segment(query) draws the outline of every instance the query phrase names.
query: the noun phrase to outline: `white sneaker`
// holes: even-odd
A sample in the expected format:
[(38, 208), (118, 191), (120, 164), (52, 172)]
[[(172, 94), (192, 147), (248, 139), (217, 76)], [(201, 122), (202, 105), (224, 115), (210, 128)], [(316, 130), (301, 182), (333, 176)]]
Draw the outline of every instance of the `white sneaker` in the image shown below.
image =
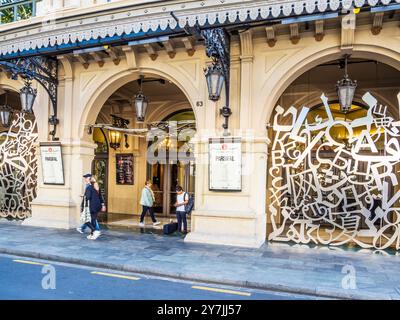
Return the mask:
[(86, 239), (93, 240), (95, 239), (94, 236), (95, 235), (90, 234), (86, 237), (88, 238)]
[(81, 227), (76, 228), (77, 231), (82, 234), (84, 233)]
[(154, 222), (153, 225), (154, 226), (160, 225), (161, 223), (157, 221), (158, 222)]
[(93, 240), (97, 239), (100, 235), (100, 231), (94, 231), (93, 236)]
[(142, 221), (141, 223), (140, 221), (139, 226), (144, 227), (145, 225)]

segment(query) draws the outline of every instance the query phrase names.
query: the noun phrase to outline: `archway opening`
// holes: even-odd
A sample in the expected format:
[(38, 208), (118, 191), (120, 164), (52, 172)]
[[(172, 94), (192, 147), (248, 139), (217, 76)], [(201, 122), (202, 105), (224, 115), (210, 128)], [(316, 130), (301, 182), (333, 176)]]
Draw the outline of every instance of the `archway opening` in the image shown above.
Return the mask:
[(195, 192), (195, 161), (191, 139), (196, 134), (196, 126), (195, 115), (191, 109), (187, 109), (174, 112), (161, 121), (156, 121), (151, 124), (154, 130), (149, 136), (148, 142), (147, 163), (147, 180), (152, 181), (156, 200), (155, 203), (155, 212), (163, 215), (167, 217), (176, 214), (176, 209), (174, 205), (176, 201), (176, 187), (180, 186), (194, 198)]
[[(107, 212), (100, 218), (110, 226), (121, 226), (136, 227), (139, 223), (139, 216), (142, 209), (140, 204), (142, 188), (147, 180), (153, 181), (152, 187), (155, 197), (155, 202), (154, 206), (157, 219), (168, 221), (175, 212), (174, 205), (176, 198), (175, 187), (180, 184), (187, 192), (194, 195), (194, 186), (195, 168), (193, 150), (190, 140), (195, 135), (196, 125), (195, 115), (190, 103), (183, 92), (174, 83), (163, 78), (148, 75), (144, 77), (141, 83), (137, 80), (126, 83), (109, 96), (97, 117), (96, 124), (112, 124), (115, 117), (125, 122), (125, 129), (120, 132), (120, 143), (115, 143), (115, 137), (109, 128), (95, 128), (93, 132), (93, 140), (98, 146), (92, 166), (93, 173), (97, 178), (106, 198)], [(146, 97), (148, 104), (144, 122), (138, 121), (134, 101), (135, 95), (141, 90)]]
[(399, 114), (397, 96), (400, 85), (400, 73), (391, 67), (373, 60), (351, 59), (348, 68), (349, 77), (357, 81), (357, 87), (351, 107), (347, 112), (340, 108), (335, 87), (336, 81), (343, 77), (342, 61), (332, 61), (318, 66), (308, 71), (295, 80), (283, 93), (271, 117), (268, 133), (272, 141), (269, 148), (267, 199), (267, 232), (269, 240), (305, 244), (346, 245), (380, 249), (391, 247), (399, 249), (398, 235), (400, 206), (400, 195), (397, 174), (400, 167), (400, 150), (398, 122)]

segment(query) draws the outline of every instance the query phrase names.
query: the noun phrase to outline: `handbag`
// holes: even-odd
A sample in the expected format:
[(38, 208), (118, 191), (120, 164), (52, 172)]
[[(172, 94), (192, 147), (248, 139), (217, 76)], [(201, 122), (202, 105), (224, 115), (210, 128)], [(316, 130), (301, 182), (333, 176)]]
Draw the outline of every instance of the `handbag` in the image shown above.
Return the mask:
[(84, 224), (90, 221), (91, 221), (90, 207), (89, 202), (88, 200), (86, 205), (86, 201), (84, 199), (84, 206), (82, 211), (80, 215), (80, 221), (83, 225)]

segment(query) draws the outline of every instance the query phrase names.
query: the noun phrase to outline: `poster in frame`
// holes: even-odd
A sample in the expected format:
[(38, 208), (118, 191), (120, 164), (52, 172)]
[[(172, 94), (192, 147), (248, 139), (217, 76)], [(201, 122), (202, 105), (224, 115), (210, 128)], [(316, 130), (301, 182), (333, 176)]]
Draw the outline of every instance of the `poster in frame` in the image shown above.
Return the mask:
[(64, 172), (63, 162), (62, 155), (62, 150), (61, 143), (57, 142), (44, 142), (39, 144), (40, 148), (42, 170), (43, 184), (50, 185), (65, 185)]
[(220, 138), (209, 138), (209, 191), (242, 191), (242, 154), (241, 139), (233, 137), (224, 137)]

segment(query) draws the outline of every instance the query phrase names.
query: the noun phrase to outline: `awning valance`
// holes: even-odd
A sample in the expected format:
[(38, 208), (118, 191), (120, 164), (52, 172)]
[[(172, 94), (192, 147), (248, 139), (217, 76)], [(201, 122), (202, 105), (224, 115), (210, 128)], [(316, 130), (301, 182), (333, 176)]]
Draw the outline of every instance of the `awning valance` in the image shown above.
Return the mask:
[[(102, 39), (111, 39), (125, 38), (153, 36), (158, 32), (168, 32), (173, 33), (181, 30), (185, 27), (192, 27), (196, 25), (202, 28), (235, 23), (275, 19), (335, 11), (354, 7), (377, 6), (386, 6), (400, 3), (400, 0), (331, 0), (269, 1), (250, 1), (226, 0), (217, 5), (207, 5), (205, 1), (198, 9), (185, 9), (181, 7), (164, 5), (162, 13), (158, 12), (145, 14), (139, 10), (121, 11), (117, 13), (103, 14), (96, 17), (78, 18), (64, 22), (60, 19), (48, 27), (40, 22), (28, 30), (9, 33), (5, 31), (0, 39), (0, 59), (14, 58), (19, 55), (28, 54), (38, 54), (45, 48), (53, 48), (52, 52), (60, 51), (72, 45), (87, 42), (91, 42), (98, 45)], [(173, 12), (178, 21), (170, 13)]]

